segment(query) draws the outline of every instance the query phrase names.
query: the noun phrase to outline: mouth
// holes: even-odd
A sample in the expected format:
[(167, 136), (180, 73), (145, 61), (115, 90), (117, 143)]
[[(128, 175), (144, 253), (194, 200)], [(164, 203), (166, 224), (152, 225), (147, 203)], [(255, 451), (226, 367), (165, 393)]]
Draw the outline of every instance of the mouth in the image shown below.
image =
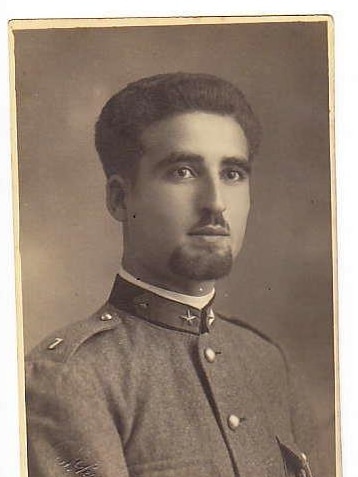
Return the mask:
[(215, 225), (208, 225), (198, 228), (197, 228), (191, 231), (188, 235), (192, 236), (211, 237), (226, 237), (230, 235), (228, 230), (224, 227)]

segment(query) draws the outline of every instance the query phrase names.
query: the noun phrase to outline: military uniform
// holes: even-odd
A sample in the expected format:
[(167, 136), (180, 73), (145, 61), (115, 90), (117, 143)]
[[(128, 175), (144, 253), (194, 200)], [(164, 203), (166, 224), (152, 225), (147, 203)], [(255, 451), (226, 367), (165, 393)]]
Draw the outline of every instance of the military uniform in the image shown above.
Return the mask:
[(201, 310), (171, 300), (129, 283), (118, 276), (108, 301), (94, 316), (56, 333), (32, 351), (26, 362), (29, 477), (59, 477), (64, 476), (99, 477), (310, 477), (311, 473), (306, 457), (297, 446), (292, 430), (289, 384), (285, 362), (279, 348), (267, 339), (242, 323), (232, 321), (214, 314), (211, 303)]

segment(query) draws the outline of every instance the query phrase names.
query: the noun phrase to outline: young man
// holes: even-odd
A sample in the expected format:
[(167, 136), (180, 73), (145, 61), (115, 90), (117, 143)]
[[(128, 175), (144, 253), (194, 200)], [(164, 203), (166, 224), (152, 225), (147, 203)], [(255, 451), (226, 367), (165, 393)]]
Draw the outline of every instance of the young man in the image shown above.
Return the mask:
[(279, 347), (247, 325), (218, 315), (213, 308), (215, 280), (227, 275), (242, 245), (250, 206), (249, 178), (253, 157), (259, 145), (260, 127), (243, 94), (230, 83), (210, 75), (177, 73), (146, 78), (128, 86), (110, 99), (103, 109), (96, 126), (96, 146), (107, 177), (107, 200), (109, 211), (123, 225), (123, 259), (108, 302), (92, 317), (56, 333), (37, 347), (27, 359), (27, 401), (29, 477), (77, 475), (91, 477), (257, 477), (310, 476), (310, 468), (296, 441), (306, 423), (293, 410), (286, 366)]

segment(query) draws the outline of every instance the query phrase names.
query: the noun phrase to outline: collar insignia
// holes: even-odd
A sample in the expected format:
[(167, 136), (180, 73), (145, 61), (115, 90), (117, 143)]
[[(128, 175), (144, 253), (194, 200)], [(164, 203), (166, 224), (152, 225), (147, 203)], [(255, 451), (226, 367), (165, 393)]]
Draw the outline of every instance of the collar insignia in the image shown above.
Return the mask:
[(194, 320), (199, 317), (195, 316), (197, 315), (192, 315), (189, 309), (187, 309), (186, 315), (180, 315), (180, 318), (184, 320), (184, 321), (190, 325), (192, 325)]
[(207, 317), (207, 321), (209, 328), (212, 325), (215, 320), (215, 315), (211, 307), (208, 311)]
[[(172, 329), (198, 335), (211, 331), (215, 323), (216, 318), (212, 309), (212, 303), (213, 299), (201, 310), (193, 306), (181, 303), (159, 295), (128, 282), (119, 276), (117, 276), (110, 296), (108, 302), (116, 311), (120, 310), (155, 324)], [(114, 315), (115, 311), (109, 311), (113, 317), (112, 321), (116, 321)], [(106, 315), (105, 319), (110, 319)]]

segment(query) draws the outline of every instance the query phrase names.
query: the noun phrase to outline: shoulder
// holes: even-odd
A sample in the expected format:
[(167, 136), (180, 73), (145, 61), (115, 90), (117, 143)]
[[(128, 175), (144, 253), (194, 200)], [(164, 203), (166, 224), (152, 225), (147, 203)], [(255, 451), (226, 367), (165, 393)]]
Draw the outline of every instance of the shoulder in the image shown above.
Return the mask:
[(67, 363), (90, 342), (92, 347), (95, 347), (102, 342), (108, 340), (107, 336), (121, 325), (125, 314), (107, 303), (96, 312), (88, 318), (69, 325), (52, 333), (40, 342), (26, 357), (25, 361), (27, 365), (44, 361), (50, 362), (54, 364)]
[[(36, 402), (45, 399), (57, 402), (60, 395), (63, 402), (72, 402), (78, 394), (95, 395), (100, 395), (104, 388), (108, 389), (126, 368), (131, 352), (127, 337), (128, 329), (125, 323), (129, 321), (126, 313), (106, 303), (95, 313), (86, 319), (74, 323), (54, 332), (37, 345), (25, 358), (25, 369), (27, 405), (32, 408), (37, 406)], [(121, 342), (121, 346), (117, 345)]]
[(250, 358), (255, 356), (262, 362), (267, 359), (271, 364), (273, 359), (287, 370), (288, 368), (287, 358), (280, 344), (278, 343), (268, 335), (249, 323), (235, 317), (227, 317), (219, 313), (220, 318), (225, 324), (227, 330), (226, 332), (235, 340), (240, 340), (240, 345), (245, 352)]
[(281, 349), (278, 343), (277, 343), (268, 335), (249, 323), (242, 320), (236, 317), (228, 317), (219, 312), (219, 317), (225, 322), (242, 333), (254, 340), (260, 342), (262, 342), (270, 346), (273, 346), (278, 349)]

